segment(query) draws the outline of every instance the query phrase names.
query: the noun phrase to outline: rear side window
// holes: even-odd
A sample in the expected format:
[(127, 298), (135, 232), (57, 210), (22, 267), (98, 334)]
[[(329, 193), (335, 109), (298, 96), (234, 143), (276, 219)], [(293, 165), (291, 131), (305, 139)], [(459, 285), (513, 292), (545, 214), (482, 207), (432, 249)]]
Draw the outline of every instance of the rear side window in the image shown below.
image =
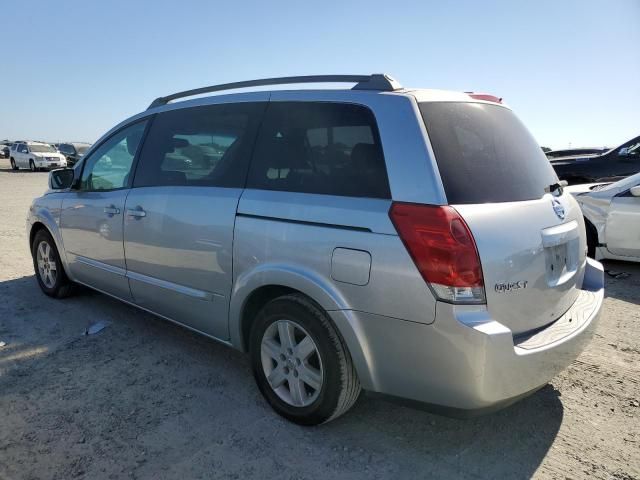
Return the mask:
[(188, 108), (159, 113), (154, 119), (142, 149), (140, 160), (134, 179), (134, 187), (163, 186), (198, 186), (243, 187), (246, 178), (250, 154), (255, 138), (258, 122), (266, 104), (254, 103), (239, 103), (241, 104), (218, 105)]
[(420, 104), (420, 110), (430, 138), (447, 198), (450, 204), (470, 204), (529, 200), (541, 198), (545, 192), (545, 188), (557, 182), (558, 178), (539, 145), (511, 110), (497, 105), (463, 102), (431, 102)]
[(371, 111), (366, 107), (350, 104), (307, 102), (275, 102), (269, 104), (257, 142), (247, 184), (248, 188), (356, 197), (389, 198), (390, 194), (384, 158), (375, 119)]

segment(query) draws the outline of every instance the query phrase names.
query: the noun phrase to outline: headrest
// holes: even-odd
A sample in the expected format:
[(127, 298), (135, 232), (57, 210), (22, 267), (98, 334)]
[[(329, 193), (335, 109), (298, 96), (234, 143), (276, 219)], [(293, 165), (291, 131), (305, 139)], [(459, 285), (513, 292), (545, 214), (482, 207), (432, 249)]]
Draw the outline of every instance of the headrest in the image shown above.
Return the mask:
[(174, 149), (183, 148), (187, 148), (190, 144), (187, 139), (177, 138), (172, 138), (171, 140), (171, 144)]
[(379, 147), (373, 144), (365, 143), (358, 143), (352, 148), (351, 155), (352, 164), (361, 168), (371, 168), (379, 165), (379, 164), (382, 159)]
[(135, 155), (138, 146), (142, 137), (143, 132), (133, 131), (126, 137), (127, 149), (129, 154), (133, 156)]
[(264, 154), (269, 157), (268, 165), (270, 168), (283, 169), (287, 168), (292, 169), (305, 168), (307, 165), (307, 152), (302, 144), (290, 136), (272, 138), (268, 143), (268, 147)]

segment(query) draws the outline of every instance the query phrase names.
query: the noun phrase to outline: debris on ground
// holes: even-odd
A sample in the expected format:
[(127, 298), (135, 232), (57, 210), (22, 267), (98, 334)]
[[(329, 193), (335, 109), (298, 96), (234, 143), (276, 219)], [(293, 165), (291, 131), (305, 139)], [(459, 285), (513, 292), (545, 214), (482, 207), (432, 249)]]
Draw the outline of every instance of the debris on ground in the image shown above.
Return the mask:
[(619, 272), (611, 270), (605, 270), (606, 274), (613, 278), (619, 279), (626, 278), (630, 276), (630, 274), (626, 272)]
[(84, 334), (87, 335), (92, 335), (98, 333), (108, 326), (111, 323), (104, 321), (100, 321), (91, 325), (85, 330)]

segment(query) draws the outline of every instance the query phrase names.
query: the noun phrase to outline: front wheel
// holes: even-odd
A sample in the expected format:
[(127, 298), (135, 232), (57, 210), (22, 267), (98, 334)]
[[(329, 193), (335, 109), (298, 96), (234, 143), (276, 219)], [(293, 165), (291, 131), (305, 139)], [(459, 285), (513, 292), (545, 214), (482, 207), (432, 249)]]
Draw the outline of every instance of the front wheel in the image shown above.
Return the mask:
[(11, 157), (10, 162), (12, 170), (18, 170), (18, 168), (13, 157), (12, 159)]
[(52, 297), (61, 298), (68, 296), (71, 291), (71, 283), (67, 277), (61, 262), (60, 257), (54, 242), (51, 236), (46, 230), (42, 229), (37, 232), (34, 238), (32, 246), (32, 255), (36, 277), (41, 290), (47, 295)]
[(329, 320), (327, 315), (322, 309), (302, 295), (293, 294), (274, 299), (263, 308), (252, 326), (250, 338), (250, 352), (254, 376), (262, 394), (278, 414), (296, 423), (304, 425), (317, 425), (338, 417), (350, 409), (359, 396), (361, 389), (351, 357), (344, 342)]
[(32, 160), (29, 161), (29, 166), (31, 171), (34, 172), (36, 171), (36, 167), (34, 161)]

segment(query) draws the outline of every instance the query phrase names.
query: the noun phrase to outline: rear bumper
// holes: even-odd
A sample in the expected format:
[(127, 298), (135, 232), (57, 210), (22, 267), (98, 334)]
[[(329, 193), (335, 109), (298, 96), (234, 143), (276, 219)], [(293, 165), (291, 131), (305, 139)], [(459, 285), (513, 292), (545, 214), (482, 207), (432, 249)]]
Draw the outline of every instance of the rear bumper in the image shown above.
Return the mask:
[(562, 317), (543, 329), (515, 338), (507, 327), (491, 319), (484, 306), (456, 306), (439, 302), (436, 307), (436, 320), (432, 325), (427, 325), (358, 312), (330, 312), (348, 345), (363, 387), (370, 391), (425, 403), (468, 414), (492, 410), (507, 405), (542, 386), (571, 363), (581, 352), (590, 339), (599, 317), (604, 296), (604, 280), (602, 265), (589, 259), (586, 268), (583, 288), (571, 309)]

